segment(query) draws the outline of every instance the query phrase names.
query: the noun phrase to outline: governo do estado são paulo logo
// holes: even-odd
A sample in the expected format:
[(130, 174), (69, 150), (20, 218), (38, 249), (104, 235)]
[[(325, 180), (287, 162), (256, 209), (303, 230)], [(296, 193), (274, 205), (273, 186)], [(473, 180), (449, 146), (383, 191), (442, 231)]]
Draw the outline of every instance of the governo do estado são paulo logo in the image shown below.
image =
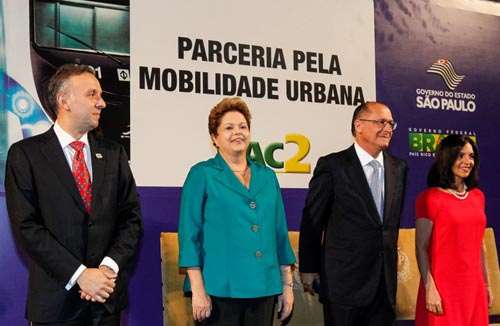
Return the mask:
[(471, 113), (476, 111), (476, 96), (473, 92), (463, 89), (462, 84), (467, 75), (457, 73), (452, 63), (449, 59), (441, 58), (433, 62), (426, 71), (428, 74), (429, 78), (440, 78), (442, 82), (443, 87), (439, 89), (433, 89), (427, 88), (425, 84), (415, 90), (416, 96), (415, 101), (417, 109), (424, 109), (440, 111)]

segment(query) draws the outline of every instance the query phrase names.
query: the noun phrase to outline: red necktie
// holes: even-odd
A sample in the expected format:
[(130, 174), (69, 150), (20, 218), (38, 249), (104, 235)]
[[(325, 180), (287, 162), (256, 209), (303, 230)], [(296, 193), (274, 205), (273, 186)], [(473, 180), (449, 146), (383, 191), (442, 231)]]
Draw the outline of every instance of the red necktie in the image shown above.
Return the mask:
[(91, 210), (92, 195), (90, 175), (86, 165), (83, 150), (85, 143), (78, 141), (73, 141), (70, 145), (75, 151), (72, 162), (72, 172), (80, 194), (82, 199), (84, 203), (86, 212), (90, 214)]

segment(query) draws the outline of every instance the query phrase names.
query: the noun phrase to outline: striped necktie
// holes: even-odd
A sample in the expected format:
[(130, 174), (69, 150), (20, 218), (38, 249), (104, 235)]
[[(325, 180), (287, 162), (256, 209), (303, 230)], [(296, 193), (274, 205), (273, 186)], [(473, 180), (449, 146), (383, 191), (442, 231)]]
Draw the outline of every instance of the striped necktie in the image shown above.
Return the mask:
[(90, 214), (91, 210), (92, 196), (90, 175), (86, 164), (84, 155), (83, 150), (85, 143), (79, 141), (75, 141), (69, 144), (75, 151), (72, 162), (72, 172), (80, 194), (85, 206), (85, 211)]

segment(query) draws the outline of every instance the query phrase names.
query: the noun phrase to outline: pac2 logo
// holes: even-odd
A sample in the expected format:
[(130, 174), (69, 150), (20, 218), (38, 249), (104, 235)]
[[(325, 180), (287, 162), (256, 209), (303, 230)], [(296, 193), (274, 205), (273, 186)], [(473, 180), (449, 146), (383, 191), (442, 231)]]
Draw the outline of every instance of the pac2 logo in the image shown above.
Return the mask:
[[(251, 142), (248, 148), (248, 154), (253, 160), (277, 170), (278, 173), (310, 173), (311, 170), (310, 163), (302, 162), (307, 156), (310, 150), (310, 143), (308, 138), (303, 135), (295, 133), (285, 134), (284, 142), (275, 142), (266, 146), (263, 151), (259, 142)], [(285, 149), (285, 146), (288, 146), (293, 143), (297, 148), (295, 153), (290, 157), (283, 161), (276, 160), (276, 151)]]

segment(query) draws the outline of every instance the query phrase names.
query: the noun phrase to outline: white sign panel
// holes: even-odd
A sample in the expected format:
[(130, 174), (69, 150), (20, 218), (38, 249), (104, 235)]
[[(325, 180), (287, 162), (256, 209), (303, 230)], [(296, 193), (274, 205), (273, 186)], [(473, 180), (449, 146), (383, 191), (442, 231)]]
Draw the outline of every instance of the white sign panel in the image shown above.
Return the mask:
[(306, 188), (318, 156), (342, 149), (352, 143), (350, 126), (353, 109), (363, 101), (375, 99), (374, 10), (372, 1), (262, 1), (242, 2), (226, 1), (147, 0), (131, 6), (131, 149), (132, 165), (138, 186), (181, 186), (190, 167), (196, 163), (214, 156), (215, 152), (208, 134), (208, 114), (211, 108), (224, 97), (239, 96), (247, 102), (253, 115), (251, 155), (276, 171), (282, 188)]

